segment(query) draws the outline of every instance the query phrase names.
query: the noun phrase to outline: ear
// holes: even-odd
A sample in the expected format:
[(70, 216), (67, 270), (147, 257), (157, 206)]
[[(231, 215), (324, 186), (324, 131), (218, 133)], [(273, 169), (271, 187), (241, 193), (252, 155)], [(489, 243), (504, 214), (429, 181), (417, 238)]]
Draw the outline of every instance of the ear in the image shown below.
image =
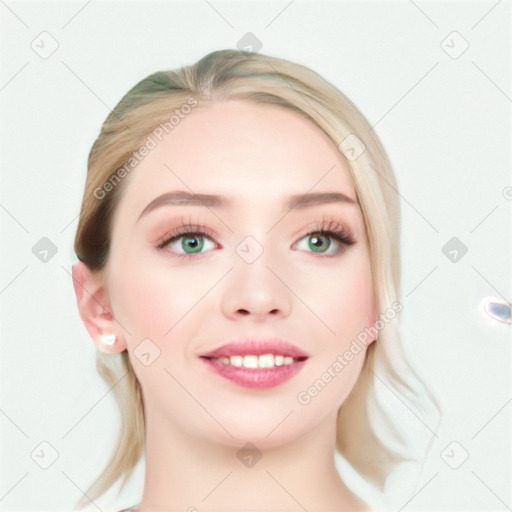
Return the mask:
[[(119, 324), (115, 321), (110, 304), (107, 291), (100, 272), (92, 272), (85, 263), (80, 261), (72, 265), (72, 277), (79, 313), (84, 325), (99, 351), (110, 353), (122, 352), (126, 347), (126, 343)], [(112, 334), (116, 335), (116, 341), (114, 345), (106, 345), (100, 337)]]

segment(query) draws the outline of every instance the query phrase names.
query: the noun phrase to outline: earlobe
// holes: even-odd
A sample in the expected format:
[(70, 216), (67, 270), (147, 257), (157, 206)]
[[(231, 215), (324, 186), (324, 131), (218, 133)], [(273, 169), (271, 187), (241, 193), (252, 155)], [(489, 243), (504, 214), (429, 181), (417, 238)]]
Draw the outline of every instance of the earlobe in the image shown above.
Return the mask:
[(118, 327), (113, 316), (106, 288), (103, 282), (102, 275), (98, 272), (92, 272), (85, 263), (80, 261), (72, 265), (72, 276), (73, 284), (80, 316), (85, 327), (99, 350), (103, 352), (119, 352), (118, 348), (125, 348), (123, 347), (117, 347), (103, 342), (104, 336), (119, 338), (118, 333)]

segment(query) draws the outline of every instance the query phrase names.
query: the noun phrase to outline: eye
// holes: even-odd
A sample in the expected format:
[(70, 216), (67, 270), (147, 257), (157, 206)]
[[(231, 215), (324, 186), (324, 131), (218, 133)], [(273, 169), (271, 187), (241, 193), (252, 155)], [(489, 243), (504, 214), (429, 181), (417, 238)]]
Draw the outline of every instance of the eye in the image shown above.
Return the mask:
[(180, 226), (167, 235), (164, 240), (158, 243), (157, 249), (169, 248), (177, 257), (195, 257), (193, 255), (205, 253), (201, 250), (205, 247), (205, 241), (212, 243), (215, 246), (207, 230), (199, 226)]
[[(318, 254), (335, 256), (345, 251), (347, 247), (356, 243), (351, 233), (349, 232), (335, 221), (331, 221), (323, 220), (315, 231), (309, 233), (299, 241), (306, 240), (306, 245), (298, 248), (304, 248)], [(334, 246), (332, 243), (333, 239), (335, 242)]]
[[(337, 256), (345, 251), (347, 247), (356, 243), (352, 233), (344, 228), (336, 221), (324, 218), (305, 236), (298, 241), (299, 249), (309, 251), (316, 254), (327, 257)], [(190, 225), (181, 225), (170, 232), (156, 245), (156, 249), (169, 251), (179, 258), (196, 258), (207, 251), (209, 243), (211, 249), (218, 245), (213, 240), (213, 234), (206, 226)], [(306, 239), (306, 244), (301, 246), (300, 243)]]

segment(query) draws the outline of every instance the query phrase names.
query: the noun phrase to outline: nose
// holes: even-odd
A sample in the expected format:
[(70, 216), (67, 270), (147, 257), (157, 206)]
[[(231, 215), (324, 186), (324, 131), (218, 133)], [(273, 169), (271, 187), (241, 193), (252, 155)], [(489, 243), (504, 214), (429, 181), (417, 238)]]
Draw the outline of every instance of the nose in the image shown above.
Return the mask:
[(286, 276), (272, 265), (266, 258), (261, 257), (250, 264), (242, 260), (236, 261), (233, 270), (229, 273), (225, 282), (221, 306), (224, 316), (232, 320), (238, 320), (246, 318), (259, 323), (271, 320), (284, 319), (290, 315), (292, 307), (292, 293), (287, 282)]

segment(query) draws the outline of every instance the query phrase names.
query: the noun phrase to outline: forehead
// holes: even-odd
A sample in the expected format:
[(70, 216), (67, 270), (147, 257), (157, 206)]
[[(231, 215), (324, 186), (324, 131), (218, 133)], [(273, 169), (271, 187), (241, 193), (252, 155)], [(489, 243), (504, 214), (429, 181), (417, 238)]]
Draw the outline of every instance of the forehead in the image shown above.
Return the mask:
[(226, 196), (232, 199), (231, 205), (238, 207), (259, 204), (260, 208), (266, 203), (281, 206), (283, 198), (296, 194), (331, 191), (342, 193), (355, 199), (355, 193), (346, 163), (334, 144), (322, 130), (298, 113), (280, 106), (259, 104), (238, 100), (230, 100), (210, 105), (197, 107), (167, 134), (132, 171), (119, 208), (127, 208), (136, 219), (149, 201), (166, 192), (182, 190), (192, 193), (206, 193)]

